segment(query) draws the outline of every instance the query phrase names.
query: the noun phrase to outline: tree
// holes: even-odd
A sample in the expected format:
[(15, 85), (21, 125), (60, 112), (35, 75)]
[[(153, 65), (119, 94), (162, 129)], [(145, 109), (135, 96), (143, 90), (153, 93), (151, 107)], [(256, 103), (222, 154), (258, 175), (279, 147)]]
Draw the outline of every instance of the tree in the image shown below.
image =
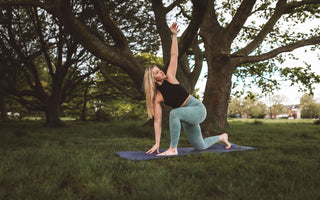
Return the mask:
[[(63, 102), (67, 102), (70, 95), (74, 90), (84, 79), (97, 71), (99, 67), (94, 67), (90, 54), (84, 49), (67, 34), (59, 23), (58, 23), (45, 12), (33, 7), (17, 8), (13, 9), (9, 7), (2, 12), (2, 16), (7, 20), (5, 24), (1, 25), (0, 35), (1, 39), (0, 43), (1, 55), (3, 59), (2, 65), (4, 68), (13, 70), (19, 75), (25, 85), (19, 86), (12, 79), (13, 84), (0, 88), (3, 90), (18, 102), (29, 110), (33, 110), (44, 111), (46, 116), (46, 124), (49, 126), (60, 126), (62, 123), (59, 118), (60, 107)], [(14, 76), (8, 78), (13, 79)]]
[(320, 116), (320, 103), (316, 103), (316, 102), (313, 97), (313, 95), (308, 94), (304, 94), (300, 99), (300, 104), (302, 105), (301, 116), (303, 118), (319, 118)]
[(280, 95), (270, 95), (268, 99), (269, 106), (269, 110), (270, 118), (273, 118), (277, 116), (275, 115), (284, 114), (289, 114), (290, 112), (290, 111), (289, 107), (282, 104), (283, 100), (284, 102), (285, 97)]
[(228, 114), (232, 116), (233, 115), (239, 114), (240, 119), (245, 112), (245, 106), (243, 104), (243, 99), (237, 98), (232, 98), (229, 104), (228, 110)]
[(308, 104), (304, 104), (303, 107), (301, 111), (301, 117), (304, 118), (319, 118), (320, 114), (320, 104), (318, 103), (306, 103)]
[[(320, 4), (318, 0), (287, 1), (285, 0), (270, 0), (266, 1), (246, 0), (241, 1), (231, 0), (225, 1), (209, 1), (209, 7), (204, 20), (200, 28), (200, 34), (204, 41), (205, 55), (208, 66), (208, 78), (204, 98), (204, 103), (206, 106), (209, 114), (203, 128), (207, 130), (214, 129), (214, 127), (223, 127), (227, 126), (226, 114), (228, 107), (228, 101), (232, 86), (232, 82), (231, 78), (234, 73), (241, 70), (243, 74), (257, 77), (254, 81), (261, 86), (268, 86), (264, 79), (266, 79), (268, 72), (272, 72), (280, 70), (275, 64), (275, 60), (282, 61), (281, 53), (289, 52), (297, 48), (309, 45), (315, 45), (320, 43), (319, 27), (315, 27), (306, 34), (299, 32), (295, 32), (293, 28), (296, 24), (300, 24), (311, 19), (319, 18), (319, 8)], [(301, 69), (296, 74), (288, 68), (286, 69), (296, 75), (302, 73), (301, 80), (311, 80), (320, 81), (319, 76), (310, 76)], [(271, 78), (271, 85), (277, 83)]]
[(94, 94), (91, 93), (92, 88), (96, 85), (96, 81), (92, 78), (90, 77), (83, 80), (82, 81), (74, 90), (69, 96), (67, 101), (63, 103), (62, 103), (61, 107), (64, 112), (64, 115), (69, 116), (71, 116), (81, 120), (82, 121), (86, 121), (91, 114), (92, 116), (92, 110), (91, 106), (90, 101), (95, 98)]
[(232, 98), (231, 102), (229, 103), (228, 112), (229, 115), (232, 115), (239, 114), (241, 118), (243, 114), (245, 114), (249, 115), (254, 118), (263, 118), (267, 112), (267, 108), (265, 104), (261, 101), (260, 102), (254, 94), (250, 99), (249, 95), (244, 98), (240, 98), (236, 97)]
[(304, 94), (300, 99), (300, 104), (303, 105), (310, 103), (308, 104), (312, 103), (315, 103), (315, 101), (313, 97), (313, 95), (309, 94)]
[(264, 118), (266, 113), (267, 113), (267, 106), (261, 101), (256, 101), (254, 105), (252, 106), (248, 112), (252, 117), (257, 118)]

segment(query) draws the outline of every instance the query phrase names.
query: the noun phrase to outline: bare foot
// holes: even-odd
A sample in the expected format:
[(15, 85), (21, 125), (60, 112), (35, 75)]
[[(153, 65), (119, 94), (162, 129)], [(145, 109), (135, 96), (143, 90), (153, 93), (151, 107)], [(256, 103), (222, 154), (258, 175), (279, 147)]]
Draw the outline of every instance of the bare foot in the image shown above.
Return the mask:
[(224, 142), (225, 144), (225, 149), (229, 149), (231, 146), (231, 145), (228, 141), (228, 134), (226, 133), (224, 133), (219, 136), (220, 137), (220, 141)]
[(163, 152), (159, 154), (156, 155), (158, 156), (165, 156), (178, 155), (178, 153), (177, 148), (174, 148), (170, 147), (169, 149), (164, 152)]

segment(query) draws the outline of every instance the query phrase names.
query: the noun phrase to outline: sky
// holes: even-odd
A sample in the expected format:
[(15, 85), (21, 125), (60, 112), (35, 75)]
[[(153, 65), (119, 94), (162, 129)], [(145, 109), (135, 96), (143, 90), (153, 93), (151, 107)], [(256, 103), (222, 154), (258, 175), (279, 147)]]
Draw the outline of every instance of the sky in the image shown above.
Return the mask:
[[(303, 47), (305, 48), (299, 48), (292, 52), (300, 59), (298, 61), (294, 60), (287, 59), (285, 63), (283, 64), (286, 66), (300, 66), (298, 65), (304, 66), (303, 62), (306, 62), (311, 65), (311, 71), (315, 72), (318, 75), (320, 75), (320, 49), (315, 52), (310, 51), (306, 52), (303, 50), (308, 49), (308, 47)], [(300, 97), (305, 93), (297, 91), (299, 90), (298, 86), (291, 86), (290, 88), (290, 83), (286, 82), (285, 82), (281, 85), (281, 89), (278, 91), (276, 91), (276, 94), (284, 95), (286, 98), (286, 102), (285, 100), (284, 104), (299, 104), (300, 100)], [(313, 87), (315, 88), (313, 92), (314, 92), (314, 97), (318, 103), (319, 101), (320, 103), (320, 84), (314, 84)]]

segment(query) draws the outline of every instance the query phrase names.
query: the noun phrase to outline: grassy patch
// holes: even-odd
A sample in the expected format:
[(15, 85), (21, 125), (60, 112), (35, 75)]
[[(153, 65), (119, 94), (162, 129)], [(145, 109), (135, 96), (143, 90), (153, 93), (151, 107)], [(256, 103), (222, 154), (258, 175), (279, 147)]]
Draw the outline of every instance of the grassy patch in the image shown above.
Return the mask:
[[(154, 143), (152, 128), (142, 126), (144, 122), (138, 121), (120, 121), (109, 123), (102, 123), (69, 121), (65, 123), (69, 126), (54, 129), (43, 127), (41, 121), (28, 121), (0, 123), (0, 199), (152, 199), (291, 199), (319, 199), (320, 195), (319, 187), (320, 181), (319, 165), (320, 155), (320, 126), (314, 124), (313, 120), (262, 120), (257, 122), (253, 120), (229, 120), (230, 126), (227, 130), (230, 136), (230, 142), (238, 144), (256, 147), (259, 151), (237, 152), (222, 154), (212, 154), (206, 153), (199, 155), (134, 162), (123, 159), (115, 155), (114, 151), (131, 150), (148, 150)], [(168, 131), (163, 131), (160, 148), (168, 147), (170, 139)], [(186, 138), (182, 132), (179, 146), (190, 146)]]

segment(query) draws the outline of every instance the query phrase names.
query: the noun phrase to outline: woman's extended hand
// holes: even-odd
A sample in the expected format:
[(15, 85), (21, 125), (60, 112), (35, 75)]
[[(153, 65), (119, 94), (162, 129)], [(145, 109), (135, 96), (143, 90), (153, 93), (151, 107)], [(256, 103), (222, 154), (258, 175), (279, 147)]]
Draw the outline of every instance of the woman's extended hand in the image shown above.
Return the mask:
[(171, 32), (173, 35), (177, 35), (178, 30), (178, 26), (176, 22), (172, 23), (172, 24), (170, 28)]
[(155, 144), (151, 149), (146, 152), (146, 153), (151, 154), (155, 151), (157, 151), (158, 154), (159, 152), (159, 145)]

